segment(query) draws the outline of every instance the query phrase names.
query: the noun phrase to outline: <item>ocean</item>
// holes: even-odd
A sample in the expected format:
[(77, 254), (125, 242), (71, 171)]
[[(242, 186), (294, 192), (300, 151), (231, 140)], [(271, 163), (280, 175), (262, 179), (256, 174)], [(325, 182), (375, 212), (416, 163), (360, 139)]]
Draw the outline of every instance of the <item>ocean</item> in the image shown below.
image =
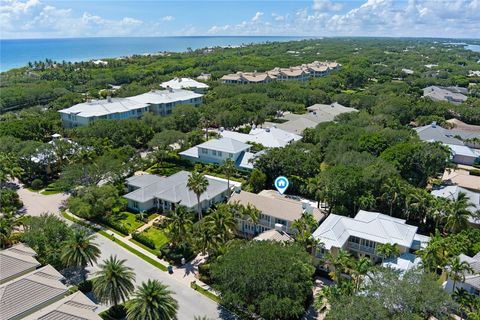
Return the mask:
[(246, 36), (231, 37), (211, 36), (197, 36), (195, 37), (122, 37), (88, 38), (42, 39), (0, 40), (0, 71), (6, 71), (13, 68), (25, 66), (29, 62), (51, 59), (60, 62), (64, 60), (74, 62), (105, 58), (111, 58), (136, 54), (152, 53), (160, 51), (183, 52), (190, 48), (194, 50), (200, 48), (218, 46), (237, 46), (243, 44), (298, 40), (304, 39), (307, 37), (296, 37)]

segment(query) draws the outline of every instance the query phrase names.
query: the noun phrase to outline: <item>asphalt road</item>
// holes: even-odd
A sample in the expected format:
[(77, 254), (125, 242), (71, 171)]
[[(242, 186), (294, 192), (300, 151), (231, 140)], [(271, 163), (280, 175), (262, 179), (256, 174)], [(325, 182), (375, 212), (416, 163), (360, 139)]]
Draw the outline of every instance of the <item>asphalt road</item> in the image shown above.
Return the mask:
[[(161, 271), (130, 252), (104, 237), (98, 235), (96, 240), (102, 252), (99, 261), (100, 262), (112, 255), (117, 255), (119, 259), (126, 259), (126, 265), (134, 269), (136, 276), (136, 285), (149, 279), (156, 279), (169, 286), (174, 293), (174, 297), (179, 302), (178, 319), (192, 320), (196, 316), (206, 316), (210, 319), (233, 319), (230, 313), (213, 301), (181, 283), (166, 272)], [(96, 269), (97, 271), (97, 265), (89, 269), (91, 277)]]

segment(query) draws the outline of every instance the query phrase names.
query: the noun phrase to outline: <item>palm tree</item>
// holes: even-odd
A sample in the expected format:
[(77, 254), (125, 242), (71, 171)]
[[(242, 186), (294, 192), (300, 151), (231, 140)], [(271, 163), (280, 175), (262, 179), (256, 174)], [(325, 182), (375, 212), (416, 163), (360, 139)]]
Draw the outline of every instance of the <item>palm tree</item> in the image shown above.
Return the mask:
[(227, 197), (229, 198), (231, 193), (230, 186), (230, 179), (233, 174), (234, 174), (236, 169), (234, 161), (231, 159), (229, 158), (225, 160), (221, 167), (221, 169), (223, 173), (227, 178)]
[(456, 256), (451, 259), (446, 267), (449, 277), (453, 280), (452, 293), (454, 293), (456, 288), (456, 283), (457, 281), (461, 281), (461, 282), (465, 281), (465, 274), (468, 273), (472, 273), (472, 275), (475, 271), (468, 262), (464, 261), (461, 261), (459, 257), (457, 256)]
[(399, 254), (399, 250), (396, 244), (394, 243), (384, 243), (386, 244), (381, 244), (376, 247), (376, 253), (379, 254), (382, 258), (382, 264), (384, 260), (384, 259), (398, 256)]
[[(257, 231), (257, 225), (259, 221), (260, 217), (261, 211), (251, 204), (250, 203), (245, 206), (236, 201), (235, 203), (231, 204), (229, 204), (230, 208), (235, 212), (234, 216), (238, 217), (241, 219), (253, 224), (254, 230), (254, 235), (256, 235)], [(246, 233), (244, 230), (244, 235), (246, 238)]]
[(204, 220), (194, 225), (193, 230), (193, 242), (195, 249), (203, 254), (210, 253), (217, 249), (219, 247), (218, 240), (214, 235), (213, 231), (206, 225)]
[(382, 186), (382, 192), (383, 192), (381, 197), (384, 201), (388, 203), (389, 207), (389, 215), (392, 216), (394, 206), (398, 205), (400, 201), (403, 186), (401, 184), (400, 179), (396, 178), (389, 178)]
[(406, 202), (407, 220), (412, 219), (411, 214), (413, 214), (413, 219), (418, 222), (423, 222), (427, 214), (428, 210), (432, 204), (432, 197), (426, 190), (422, 189), (414, 189), (407, 195)]
[(218, 242), (222, 245), (224, 244), (234, 237), (237, 226), (237, 222), (235, 218), (231, 207), (227, 204), (219, 204), (209, 215), (205, 217), (205, 223), (206, 227), (211, 229), (215, 238), (219, 240)]
[(313, 232), (319, 224), (315, 219), (311, 213), (303, 213), (301, 217), (292, 223), (292, 230), (294, 230), (293, 236), (296, 242), (300, 243), (310, 254), (314, 254), (318, 243), (312, 236)]
[(168, 235), (173, 245), (177, 246), (181, 243), (187, 241), (191, 236), (191, 230), (193, 223), (192, 217), (192, 213), (184, 206), (176, 206), (175, 210), (170, 213), (168, 217), (168, 226), (167, 224)]
[(315, 200), (317, 200), (317, 208), (320, 208), (321, 195), (320, 180), (319, 176), (315, 176), (317, 177), (310, 178), (308, 179), (307, 184), (307, 191), (312, 195)]
[(132, 268), (125, 266), (126, 260), (121, 260), (116, 257), (118, 256), (111, 256), (99, 266), (100, 270), (96, 273), (97, 277), (93, 279), (93, 292), (99, 301), (105, 304), (112, 304), (116, 308), (120, 302), (124, 302), (134, 290), (135, 275)]
[(373, 269), (373, 266), (371, 260), (365, 257), (353, 261), (351, 265), (350, 272), (352, 276), (355, 286), (355, 291), (359, 292), (360, 286), (365, 276), (367, 276), (369, 272)]
[(15, 157), (2, 153), (4, 154), (0, 154), (0, 187), (3, 187), (4, 183), (5, 183), (15, 178), (19, 178), (23, 173), (23, 169), (18, 165), (16, 160)]
[(428, 245), (424, 248), (417, 251), (417, 255), (421, 257), (422, 261), (422, 265), (427, 271), (432, 272), (438, 272), (439, 268), (443, 268), (448, 262), (447, 256), (448, 258), (448, 244), (444, 240), (440, 232), (436, 229), (436, 234), (432, 235)]
[(195, 193), (197, 197), (197, 201), (198, 219), (201, 220), (202, 216), (202, 210), (200, 200), (201, 195), (207, 190), (209, 183), (207, 179), (206, 179), (204, 175), (196, 171), (193, 171), (187, 181), (187, 188), (191, 191)]
[(456, 233), (468, 227), (469, 222), (469, 218), (471, 218), (473, 214), (469, 209), (474, 208), (474, 204), (470, 202), (469, 198), (467, 197), (466, 193), (460, 192), (459, 193), (456, 199), (448, 201), (446, 209), (445, 223), (444, 230), (452, 233)]
[(15, 219), (12, 214), (7, 214), (7, 213), (0, 217), (0, 248), (4, 249), (8, 247), (14, 243), (15, 241), (15, 227), (19, 224), (18, 220)]
[(445, 214), (445, 209), (447, 206), (449, 200), (445, 198), (434, 198), (431, 203), (428, 209), (427, 210), (427, 216), (435, 222), (435, 230), (439, 228), (437, 227), (444, 218)]
[(149, 280), (146, 282), (142, 282), (142, 283), (134, 294), (132, 299), (126, 303), (127, 315), (127, 320), (134, 320), (140, 319), (145, 320), (165, 320), (176, 319), (176, 315), (178, 308), (178, 303), (172, 296), (173, 292), (169, 290), (167, 286), (162, 284), (157, 280)]
[(343, 249), (339, 249), (336, 255), (329, 252), (325, 255), (325, 261), (329, 268), (335, 269), (329, 274), (333, 281), (340, 282), (342, 278), (341, 275), (346, 272), (351, 263), (351, 257), (349, 252)]
[(100, 250), (97, 245), (93, 243), (94, 235), (89, 235), (85, 229), (75, 229), (72, 234), (64, 243), (61, 258), (62, 262), (68, 267), (77, 267), (81, 268), (82, 279), (85, 280), (85, 269), (88, 264), (92, 265), (96, 262), (100, 255)]

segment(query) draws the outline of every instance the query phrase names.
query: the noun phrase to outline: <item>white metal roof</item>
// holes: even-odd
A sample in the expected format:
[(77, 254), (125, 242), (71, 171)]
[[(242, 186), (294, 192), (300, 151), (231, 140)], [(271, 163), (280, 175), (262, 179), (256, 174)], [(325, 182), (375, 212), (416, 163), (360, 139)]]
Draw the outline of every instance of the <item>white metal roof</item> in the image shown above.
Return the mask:
[(475, 158), (480, 156), (478, 152), (477, 152), (473, 149), (466, 146), (459, 145), (447, 144), (447, 145), (450, 149), (452, 151), (453, 155), (460, 155), (464, 156), (471, 157)]
[(175, 78), (168, 81), (161, 83), (160, 87), (166, 88), (171, 87), (169, 88), (176, 89), (187, 89), (191, 88), (206, 89), (210, 87), (207, 84), (194, 80), (190, 78)]
[(226, 130), (218, 132), (222, 137), (229, 138), (245, 143), (252, 142), (261, 144), (268, 148), (283, 147), (292, 142), (300, 140), (302, 138), (300, 135), (294, 134), (278, 128), (273, 127), (271, 128), (255, 128), (251, 130), (249, 134)]
[(135, 96), (129, 97), (128, 99), (135, 102), (139, 103), (152, 104), (161, 104), (177, 102), (186, 102), (191, 99), (202, 97), (203, 95), (190, 91), (186, 90), (180, 90), (155, 90)]
[(317, 229), (313, 234), (314, 238), (319, 240), (324, 244), (326, 249), (330, 249), (333, 246), (338, 248), (342, 248), (348, 240), (349, 236), (354, 236), (365, 239), (384, 244), (385, 243), (397, 244), (409, 248), (411, 246), (417, 231), (417, 227), (405, 224), (405, 220), (392, 217), (379, 213), (360, 210), (354, 218), (330, 214), (325, 220)]
[(212, 139), (205, 142), (201, 144), (197, 145), (197, 148), (202, 148), (219, 151), (231, 153), (236, 153), (244, 151), (249, 149), (252, 146), (234, 139), (228, 138), (221, 138), (219, 139)]
[(89, 102), (80, 103), (68, 108), (60, 110), (59, 113), (70, 114), (74, 114), (83, 117), (103, 116), (108, 114), (121, 113), (131, 111), (148, 107), (148, 104), (144, 102), (139, 102), (126, 98), (113, 98), (110, 100), (106, 99), (100, 100), (93, 100)]

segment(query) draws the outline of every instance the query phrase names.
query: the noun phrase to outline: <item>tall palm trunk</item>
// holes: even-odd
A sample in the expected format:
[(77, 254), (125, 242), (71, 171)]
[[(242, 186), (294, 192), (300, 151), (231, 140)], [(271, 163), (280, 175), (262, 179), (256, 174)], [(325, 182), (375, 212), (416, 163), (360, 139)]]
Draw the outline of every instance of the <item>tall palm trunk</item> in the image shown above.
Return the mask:
[(200, 194), (196, 194), (197, 198), (197, 204), (198, 216), (199, 222), (202, 218), (202, 212), (200, 200)]

